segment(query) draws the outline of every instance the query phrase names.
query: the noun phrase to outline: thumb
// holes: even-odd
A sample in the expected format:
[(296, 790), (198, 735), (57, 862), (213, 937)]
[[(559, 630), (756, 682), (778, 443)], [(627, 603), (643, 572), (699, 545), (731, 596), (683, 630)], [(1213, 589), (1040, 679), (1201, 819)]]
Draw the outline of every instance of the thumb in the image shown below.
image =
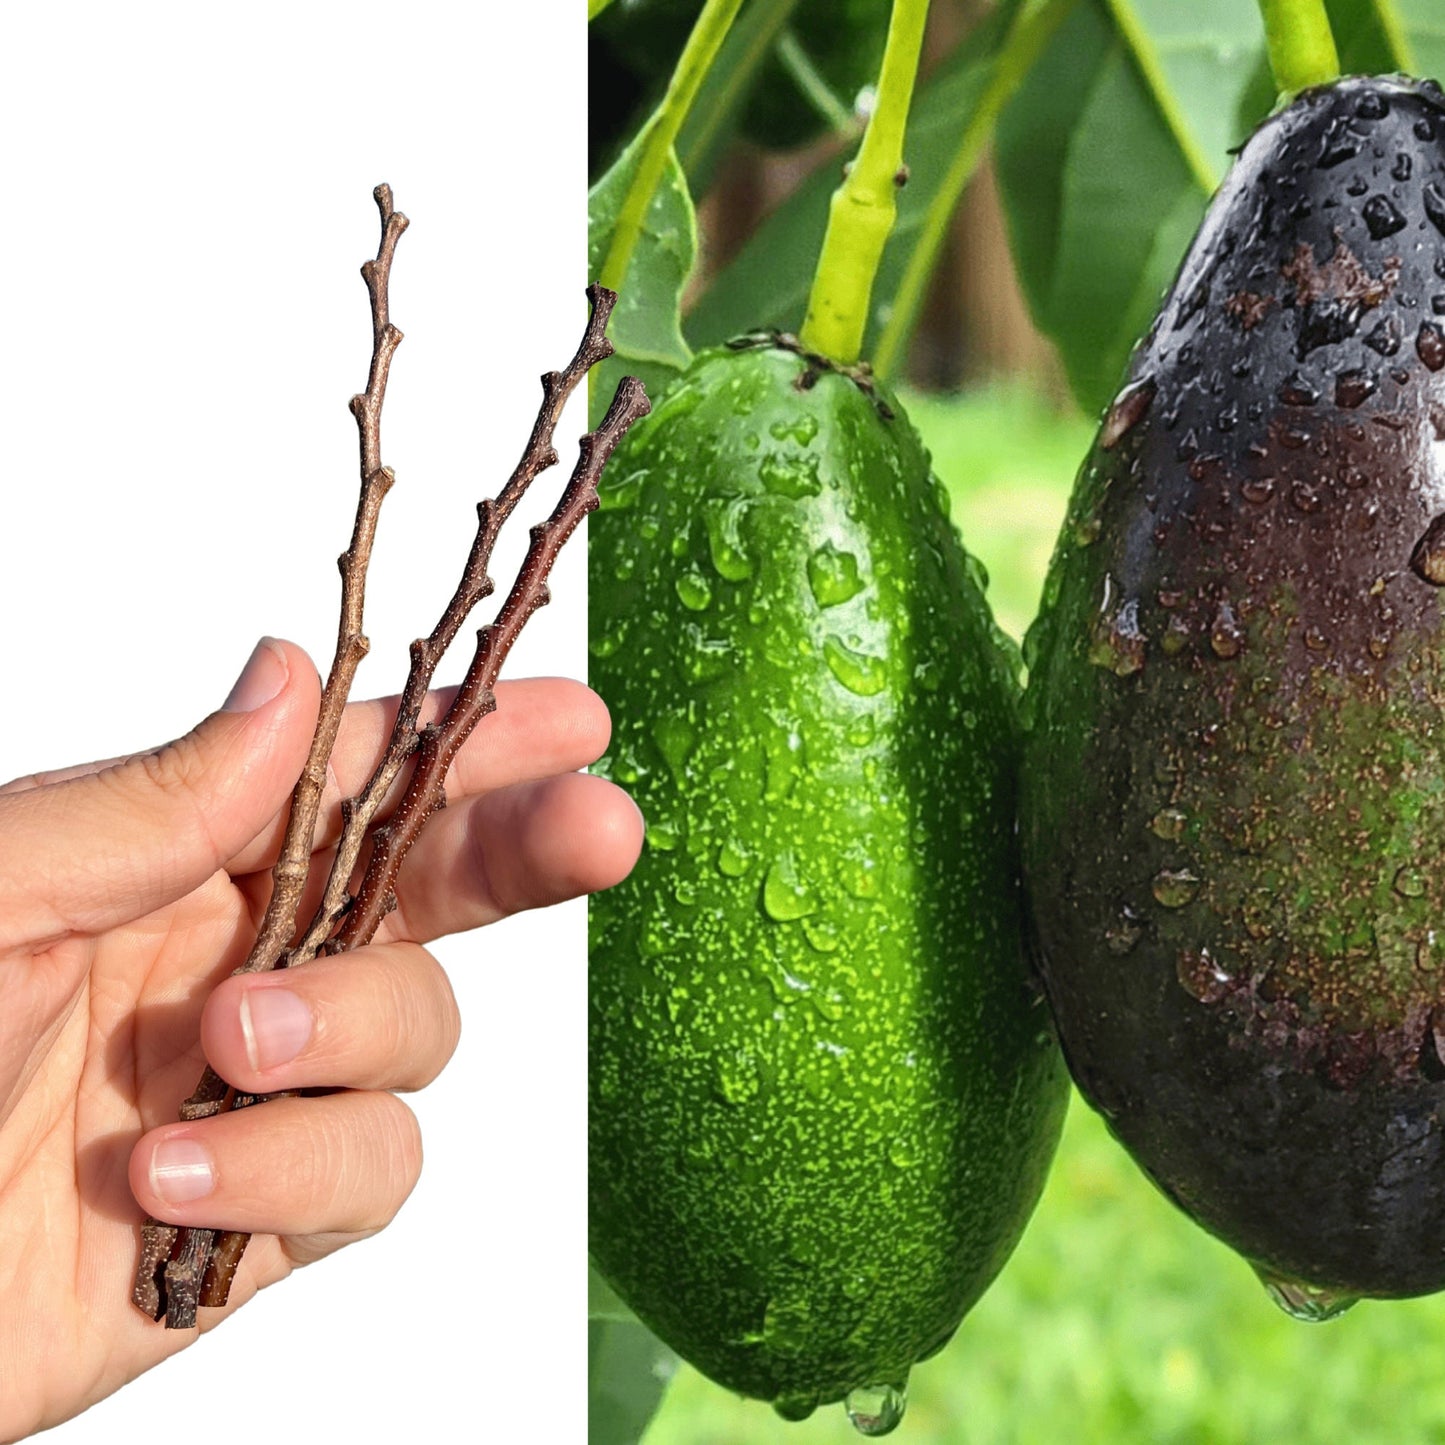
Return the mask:
[(102, 770), (0, 797), (0, 947), (74, 933), (94, 933), (134, 920), (191, 892), (262, 830), (283, 806), (305, 762), (319, 705), (319, 680), (305, 652), (291, 644), (264, 638), (257, 646), (222, 708), (180, 739)]

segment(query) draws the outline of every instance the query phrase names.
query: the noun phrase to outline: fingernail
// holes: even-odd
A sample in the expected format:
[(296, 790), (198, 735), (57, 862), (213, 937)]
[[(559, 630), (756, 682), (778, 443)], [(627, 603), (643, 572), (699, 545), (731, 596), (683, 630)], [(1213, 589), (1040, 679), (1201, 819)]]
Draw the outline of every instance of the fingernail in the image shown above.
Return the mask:
[(291, 991), (278, 987), (254, 986), (242, 993), (239, 1009), (241, 1028), (249, 1062), (254, 1070), (268, 1070), (295, 1058), (310, 1039), (313, 1028), (312, 1014), (306, 1003)]
[(163, 1140), (153, 1150), (149, 1171), (149, 1181), (156, 1194), (168, 1204), (182, 1204), (194, 1201), (210, 1194), (214, 1186), (214, 1169), (209, 1151), (194, 1139), (182, 1137)]
[(277, 696), (286, 683), (289, 673), (284, 654), (273, 638), (263, 638), (256, 646), (225, 702), (222, 710), (230, 712), (249, 712), (260, 708)]

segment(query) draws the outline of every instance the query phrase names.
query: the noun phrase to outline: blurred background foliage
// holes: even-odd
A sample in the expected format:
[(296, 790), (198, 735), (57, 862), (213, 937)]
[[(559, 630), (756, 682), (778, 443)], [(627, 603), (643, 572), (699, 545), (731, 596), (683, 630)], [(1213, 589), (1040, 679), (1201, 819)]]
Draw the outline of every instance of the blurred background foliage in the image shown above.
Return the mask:
[[(1253, 0), (1079, 0), (1003, 114), (992, 144), (948, 220), (907, 347), (892, 375), (949, 491), (964, 544), (985, 563), (998, 622), (1020, 640), (1033, 614), (1075, 473), (1134, 339), (1148, 321), (1236, 144), (1273, 103)], [(1062, 1441), (1093, 1445), (1332, 1445), (1339, 1440), (1445, 1443), (1445, 1301), (1367, 1302), (1324, 1326), (1294, 1322), (1272, 1306), (1248, 1265), (1189, 1222), (1152, 1187), (1077, 1097), (1045, 1195), (1016, 1254), (941, 1355), (915, 1369), (899, 1440), (908, 1445), (996, 1445)], [(767, 106), (748, 110), (722, 86), (702, 99), (676, 150), (697, 208), (697, 260), (682, 298), (682, 334), (696, 347), (752, 325), (798, 326), (799, 290), (821, 234), (821, 206), (860, 133), (855, 89), (875, 65), (887, 0), (837, 0), (837, 35), (790, 25), (809, 0), (749, 0), (732, 42), (765, 50)], [(643, 1445), (798, 1445), (856, 1440), (839, 1406), (787, 1425), (766, 1404), (736, 1398), (698, 1375), (604, 1302), (592, 1323), (593, 1445), (632, 1440), (660, 1397)], [(596, 182), (659, 98), (698, 0), (617, 0), (591, 27), (590, 163)], [(1326, 0), (1347, 71), (1445, 70), (1445, 0)], [(1019, 0), (934, 0), (914, 137), (960, 131), (949, 107), (978, 97), (965, 46), (983, 55)]]

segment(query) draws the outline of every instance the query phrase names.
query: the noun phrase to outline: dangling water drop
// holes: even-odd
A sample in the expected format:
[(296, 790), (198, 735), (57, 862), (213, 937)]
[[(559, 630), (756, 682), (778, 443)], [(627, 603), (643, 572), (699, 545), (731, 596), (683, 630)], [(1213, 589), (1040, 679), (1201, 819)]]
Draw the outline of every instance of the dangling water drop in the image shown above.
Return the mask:
[(773, 1400), (772, 1405), (775, 1412), (780, 1418), (791, 1423), (801, 1422), (811, 1416), (817, 1408), (818, 1400), (816, 1393), (802, 1392), (781, 1394)]
[(1271, 1300), (1291, 1318), (1304, 1322), (1319, 1323), (1338, 1317), (1357, 1303), (1357, 1297), (1351, 1295), (1274, 1276), (1261, 1269), (1256, 1270)]
[(1411, 569), (1424, 581), (1433, 586), (1445, 586), (1445, 513), (1434, 518), (1413, 549), (1409, 562)]
[(892, 1432), (902, 1420), (906, 1407), (906, 1389), (890, 1384), (880, 1384), (855, 1388), (846, 1398), (845, 1407), (848, 1420), (859, 1434), (869, 1438), (881, 1437)]

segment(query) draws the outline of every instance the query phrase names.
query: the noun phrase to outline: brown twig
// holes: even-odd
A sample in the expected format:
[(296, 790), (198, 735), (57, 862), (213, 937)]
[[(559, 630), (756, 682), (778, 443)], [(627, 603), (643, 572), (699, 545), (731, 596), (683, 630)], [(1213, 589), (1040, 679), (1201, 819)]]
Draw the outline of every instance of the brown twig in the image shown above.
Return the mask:
[(477, 649), (455, 699), (440, 722), (422, 732), (417, 765), (393, 820), (372, 831), (373, 847), (361, 885), (335, 936), (325, 946), (330, 954), (361, 947), (373, 937), (383, 918), (395, 905), (395, 884), (403, 859), (429, 816), (444, 803), (443, 783), (447, 769), (476, 724), (495, 708), (494, 684), (504, 660), (528, 619), (551, 599), (546, 581), (556, 556), (581, 520), (597, 506), (597, 482), (604, 464), (628, 427), (650, 409), (645, 392), (637, 378), (625, 377), (599, 427), (581, 440), (579, 460), (557, 505), (546, 522), (532, 528), (529, 548), (511, 589), (495, 620), (479, 631)]
[(422, 739), (416, 724), (436, 667), (475, 606), (495, 590), (489, 571), (492, 553), (502, 527), (535, 478), (559, 459), (551, 441), (565, 404), (592, 366), (613, 354), (604, 332), (617, 297), (595, 284), (586, 288), (591, 310), (588, 325), (576, 353), (563, 372), (549, 372), (541, 377), (544, 398), (522, 457), (499, 495), (478, 504), (478, 528), (458, 586), (432, 633), (412, 643), (410, 669), (401, 697), (398, 717), (383, 757), (358, 797), (343, 805), (343, 829), (322, 899), (303, 938), (286, 956), (288, 966), (313, 959), (322, 949), (350, 901), (347, 892), (368, 831), (390, 790)]
[[(272, 970), (294, 934), (300, 900), (308, 877), (316, 823), (325, 786), (328, 765), (357, 667), (370, 646), (362, 628), (366, 574), (382, 502), (394, 481), (394, 473), (380, 462), (380, 425), (391, 361), (403, 336), (389, 318), (389, 279), (397, 242), (410, 222), (394, 208), (391, 188), (383, 183), (373, 191), (382, 224), (377, 256), (361, 267), (371, 300), (373, 350), (366, 391), (350, 402), (359, 433), (361, 488), (350, 544), (338, 560), (342, 581), (342, 600), (337, 643), (307, 760), (293, 792), (280, 854), (272, 870), (272, 891), (255, 943), (236, 974)], [(211, 1231), (185, 1229), (169, 1236), (170, 1256), (164, 1266), (154, 1257), (171, 1227), (152, 1220), (143, 1227), (142, 1254), (132, 1298), (139, 1307), (156, 1317), (164, 1309), (168, 1327), (193, 1326), (204, 1265), (211, 1252)], [(221, 1112), (229, 1087), (208, 1065), (193, 1095), (182, 1104), (179, 1117), (189, 1121)]]
[[(533, 528), (526, 558), (497, 618), (479, 633), (477, 652), (455, 700), (439, 724), (419, 730), (417, 724), (436, 666), (474, 606), (494, 590), (488, 567), (499, 532), (536, 476), (558, 460), (551, 440), (566, 401), (593, 365), (613, 354), (604, 332), (617, 297), (598, 285), (587, 288), (592, 311), (581, 344), (564, 371), (543, 376), (544, 399), (522, 457), (501, 493), (478, 506), (478, 529), (458, 587), (432, 634), (411, 644), (411, 665), (390, 739), (364, 791), (342, 803), (343, 829), (320, 905), (304, 935), (288, 947), (305, 883), (326, 769), (355, 668), (368, 647), (360, 628), (365, 573), (380, 504), (394, 477), (380, 462), (380, 416), (391, 358), (402, 335), (389, 322), (387, 290), (394, 245), (407, 221), (392, 211), (389, 188), (376, 190), (384, 231), (377, 258), (362, 267), (373, 305), (373, 358), (367, 392), (351, 401), (361, 442), (362, 494), (351, 545), (340, 560), (343, 582), (342, 621), (311, 756), (294, 793), (280, 860), (273, 874), (273, 897), (255, 946), (238, 974), (305, 962), (323, 950), (335, 954), (367, 943), (395, 901), (396, 878), (404, 856), (430, 815), (443, 805), (445, 772), (475, 725), (496, 706), (492, 688), (504, 660), (528, 618), (550, 599), (546, 581), (560, 548), (597, 501), (597, 481), (606, 460), (630, 424), (649, 409), (645, 393), (636, 378), (625, 378), (599, 428), (582, 439), (578, 463), (549, 521)], [(197, 1306), (223, 1306), (250, 1235), (168, 1225), (151, 1219), (145, 1224), (133, 1298), (139, 1307), (175, 1328), (195, 1325)], [(208, 1069), (195, 1094), (182, 1107), (182, 1118), (196, 1118), (277, 1097), (238, 1093)], [(419, 751), (418, 763), (391, 825), (371, 826), (407, 761)], [(372, 853), (354, 905), (346, 891), (367, 836), (373, 839)]]

